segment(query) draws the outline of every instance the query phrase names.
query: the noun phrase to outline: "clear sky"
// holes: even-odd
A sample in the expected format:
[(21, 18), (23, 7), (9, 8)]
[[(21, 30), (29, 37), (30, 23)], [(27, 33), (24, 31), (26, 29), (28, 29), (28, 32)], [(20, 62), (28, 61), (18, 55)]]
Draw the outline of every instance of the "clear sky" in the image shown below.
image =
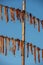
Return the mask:
[[(4, 35), (9, 37), (19, 38), (19, 39), (22, 39), (22, 25), (19, 20), (15, 20), (15, 23), (9, 19), (9, 22), (7, 24), (4, 16), (4, 10), (3, 11), (2, 15), (3, 15), (3, 20), (0, 20), (0, 35)], [(26, 32), (26, 37), (25, 38), (27, 42), (32, 42), (33, 45), (36, 45), (37, 47), (40, 47), (41, 49), (43, 48), (43, 30), (42, 27), (40, 26), (40, 32), (38, 32), (38, 29), (36, 25), (36, 28), (34, 28), (34, 26), (29, 24), (29, 21), (26, 21), (26, 29), (25, 29), (25, 32)], [(43, 0), (26, 0), (26, 11), (33, 14), (32, 15), (38, 17), (39, 19), (43, 19)], [(16, 55), (15, 56), (9, 51), (7, 56), (4, 56), (4, 55), (0, 54), (0, 65), (21, 65), (21, 56), (20, 56), (20, 51), (16, 51)], [(10, 7), (18, 8), (22, 10), (22, 0), (0, 0), (0, 4), (6, 5)], [(31, 63), (32, 65), (42, 65), (43, 64), (42, 58), (41, 58), (41, 62), (39, 64), (37, 59), (37, 63), (36, 64), (34, 63), (34, 58), (33, 55), (31, 55), (30, 53), (29, 58), (26, 57), (26, 62), (25, 63), (26, 63), (26, 65), (30, 65)], [(9, 12), (9, 18), (10, 18), (10, 12)], [(4, 9), (4, 8), (3, 8)]]

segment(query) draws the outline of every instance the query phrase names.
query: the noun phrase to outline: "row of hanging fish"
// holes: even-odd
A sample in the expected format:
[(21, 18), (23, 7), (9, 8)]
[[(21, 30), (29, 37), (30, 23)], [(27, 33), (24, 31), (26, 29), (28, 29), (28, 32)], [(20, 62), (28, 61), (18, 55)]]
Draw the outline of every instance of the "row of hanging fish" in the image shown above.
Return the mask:
[(40, 64), (40, 55), (41, 57), (40, 50), (42, 53), (42, 61), (43, 59), (43, 49), (39, 49), (41, 48), (34, 46), (36, 45), (32, 45), (32, 43), (28, 43), (26, 44), (27, 52), (27, 59), (29, 57), (29, 53), (30, 51), (33, 56), (34, 54), (34, 60), (36, 64), (36, 56), (38, 52), (38, 61)]
[(3, 19), (2, 12), (2, 7), (4, 7), (4, 13), (7, 23), (9, 20), (8, 9), (10, 9), (10, 13), (11, 21), (15, 21), (15, 12), (16, 14), (16, 18), (22, 22), (25, 21), (23, 20), (27, 18), (30, 22), (30, 24), (34, 24), (34, 29), (35, 27), (38, 23), (38, 30), (40, 33), (40, 21), (43, 29), (43, 20), (39, 20), (41, 19), (34, 17), (36, 16), (32, 16), (31, 12), (29, 15), (29, 13), (24, 11), (24, 10), (21, 11), (20, 9), (16, 9), (11, 7), (0, 5), (0, 19)]
[[(9, 47), (11, 48), (9, 50), (13, 52), (14, 56), (16, 52), (17, 47), (19, 49), (17, 50), (21, 50), (21, 56), (23, 56), (23, 53), (22, 52), (24, 47), (24, 43), (21, 39), (21, 41), (18, 39), (11, 38), (4, 36), (0, 36), (0, 53), (6, 54), (4, 55), (6, 56), (8, 52), (8, 47)], [(12, 42), (12, 47), (10, 47), (10, 41)], [(17, 46), (16, 45), (17, 43)], [(4, 51), (4, 49), (5, 49), (5, 50)]]
[[(21, 56), (24, 56), (24, 52), (23, 54), (24, 50), (23, 52), (24, 46), (24, 41), (17, 39), (11, 38), (4, 36), (0, 36), (0, 53), (6, 54), (5, 55), (5, 57), (8, 53), (8, 45), (10, 48), (10, 40), (12, 43), (12, 47), (9, 49), (13, 52), (14, 56), (16, 54), (16, 50), (20, 50), (21, 52)], [(40, 50), (41, 50), (42, 54), (42, 61), (43, 59), (43, 49), (41, 49), (40, 48), (35, 46), (36, 45), (32, 45), (32, 43), (27, 43), (26, 46), (27, 52), (26, 50), (27, 59), (29, 56), (30, 51), (33, 56), (34, 54), (34, 60), (36, 64), (36, 51), (38, 54), (38, 62), (40, 62)], [(17, 44), (17, 45), (16, 46), (16, 44)], [(4, 51), (4, 49), (5, 49), (5, 50)]]
[[(10, 9), (10, 11), (11, 21), (15, 21), (15, 12), (16, 14), (17, 19), (21, 21), (22, 20), (23, 21), (26, 15), (26, 19), (28, 16), (27, 12), (26, 14), (24, 10), (22, 12), (20, 9), (16, 9), (11, 7), (10, 8), (8, 6), (4, 6), (4, 13), (7, 23), (9, 21), (8, 10), (9, 9)], [(0, 19), (3, 19), (2, 12), (3, 5), (0, 5)]]

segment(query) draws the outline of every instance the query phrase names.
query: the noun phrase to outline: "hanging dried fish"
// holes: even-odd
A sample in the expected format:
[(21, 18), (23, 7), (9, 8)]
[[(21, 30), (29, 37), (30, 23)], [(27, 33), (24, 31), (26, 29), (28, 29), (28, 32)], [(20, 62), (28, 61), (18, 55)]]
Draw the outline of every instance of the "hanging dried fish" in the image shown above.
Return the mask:
[(2, 37), (0, 35), (0, 51), (2, 54), (2, 43), (1, 45), (2, 41)]
[(23, 9), (20, 14), (20, 17), (21, 21), (24, 21), (25, 17), (25, 11)]
[(4, 55), (4, 37), (2, 35), (2, 51)]
[(14, 12), (15, 12), (15, 8), (10, 8), (10, 9), (11, 21), (15, 21), (15, 17)]
[(36, 22), (35, 19), (36, 19), (34, 15), (33, 19), (34, 29), (35, 27)]
[(43, 48), (42, 50), (42, 61), (43, 59)]
[(38, 32), (40, 32), (40, 21), (37, 17), (38, 23)]
[(2, 5), (0, 5), (0, 19), (3, 19), (2, 14)]
[(7, 37), (5, 37), (5, 57), (7, 54)]
[(29, 15), (30, 15), (30, 24), (32, 24), (34, 22), (32, 21), (33, 19), (31, 12)]
[(7, 23), (9, 21), (8, 12), (8, 7), (6, 5), (4, 8), (4, 12), (6, 19)]
[(34, 53), (33, 51), (34, 55), (34, 60), (36, 64), (36, 46), (34, 44), (33, 49), (34, 47)]
[(18, 51), (20, 47), (20, 40), (18, 39), (16, 39), (18, 46)]
[(10, 38), (7, 37), (7, 51), (10, 45)]
[(43, 20), (41, 20), (42, 27), (43, 29)]
[(12, 37), (12, 47), (13, 45), (12, 51), (15, 56), (16, 48), (16, 42)]
[(27, 50), (27, 57), (29, 57), (29, 43), (26, 44)]
[(2, 36), (0, 36), (0, 52), (4, 54), (4, 37)]
[(16, 9), (16, 16), (18, 20), (20, 20), (20, 16), (21, 10), (20, 9)]
[(40, 64), (40, 48), (37, 47), (38, 57), (38, 61)]
[(31, 47), (33, 47), (31, 42), (30, 45), (29, 43), (31, 53), (33, 54), (33, 48)]
[(2, 51), (2, 46), (1, 41), (2, 43), (1, 39), (1, 35), (0, 37), (0, 54)]

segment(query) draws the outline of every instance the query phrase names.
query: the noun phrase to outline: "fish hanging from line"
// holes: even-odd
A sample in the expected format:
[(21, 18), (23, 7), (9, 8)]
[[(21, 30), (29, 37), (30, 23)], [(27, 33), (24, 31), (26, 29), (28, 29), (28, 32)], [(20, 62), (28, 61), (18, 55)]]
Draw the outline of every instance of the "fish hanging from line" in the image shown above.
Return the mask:
[(0, 52), (4, 54), (4, 37), (2, 36), (0, 36)]
[(1, 40), (2, 37), (0, 35), (0, 53), (2, 53), (2, 43), (1, 45), (2, 42), (2, 38)]
[(33, 22), (33, 18), (31, 13), (29, 14), (30, 18), (30, 24), (34, 23)]
[(43, 59), (43, 48), (42, 50), (42, 61)]
[(15, 8), (10, 8), (10, 9), (11, 21), (15, 21)]
[(33, 20), (34, 27), (35, 29), (36, 21), (35, 19), (36, 19), (34, 15)]
[(8, 7), (6, 5), (4, 8), (4, 13), (6, 20), (7, 23), (9, 21), (8, 12)]
[(2, 41), (3, 53), (4, 55), (4, 37), (2, 35)]
[(26, 44), (27, 52), (27, 59), (29, 56), (29, 43)]
[(16, 50), (16, 42), (12, 37), (12, 47), (13, 45), (12, 50), (12, 51), (15, 56)]
[(37, 17), (38, 25), (38, 32), (40, 32), (40, 21)]
[(40, 64), (40, 49), (41, 48), (37, 47), (38, 57), (38, 61)]
[(18, 39), (14, 40), (17, 42), (18, 50), (20, 49), (20, 40)]
[(24, 22), (25, 16), (25, 10), (22, 10), (20, 14), (21, 23), (23, 20)]
[(5, 55), (6, 57), (8, 53), (7, 50), (8, 52), (7, 43), (7, 37), (3, 37), (5, 38)]
[(16, 9), (16, 16), (18, 20), (22, 20), (20, 18), (21, 10), (20, 9)]
[(36, 46), (35, 45), (33, 46), (34, 52), (33, 51), (34, 56), (34, 60), (36, 64)]
[(6, 38), (7, 44), (7, 52), (10, 46), (10, 38), (8, 37)]
[(3, 19), (2, 14), (2, 5), (0, 5), (0, 19)]
[(33, 54), (33, 47), (32, 43), (29, 43), (31, 53)]

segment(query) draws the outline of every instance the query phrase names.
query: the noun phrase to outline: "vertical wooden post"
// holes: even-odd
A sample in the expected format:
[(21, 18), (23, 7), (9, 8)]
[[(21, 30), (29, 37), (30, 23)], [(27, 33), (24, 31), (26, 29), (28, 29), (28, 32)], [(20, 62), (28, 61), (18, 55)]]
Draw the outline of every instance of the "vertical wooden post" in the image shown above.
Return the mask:
[[(26, 20), (22, 21), (22, 39), (24, 42), (24, 46), (22, 47), (24, 47), (22, 52), (23, 52), (24, 55), (22, 57), (22, 65), (25, 65), (25, 21)], [(23, 0), (22, 6), (22, 10), (25, 10), (26, 8), (26, 0)]]

